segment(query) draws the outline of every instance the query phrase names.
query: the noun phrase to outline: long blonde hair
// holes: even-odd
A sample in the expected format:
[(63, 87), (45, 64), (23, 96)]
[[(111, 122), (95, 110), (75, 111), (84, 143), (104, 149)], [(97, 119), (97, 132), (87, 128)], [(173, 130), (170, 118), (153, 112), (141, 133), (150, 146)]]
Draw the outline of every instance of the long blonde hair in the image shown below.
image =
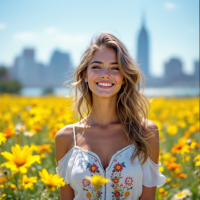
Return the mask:
[(117, 95), (117, 112), (119, 119), (122, 124), (122, 129), (126, 135), (129, 141), (130, 141), (134, 144), (136, 148), (131, 157), (132, 164), (135, 157), (139, 156), (139, 160), (143, 159), (142, 165), (147, 160), (150, 149), (147, 139), (151, 137), (153, 133), (147, 136), (146, 131), (149, 130), (147, 126), (148, 113), (150, 108), (150, 103), (148, 99), (140, 90), (141, 82), (144, 90), (145, 82), (144, 76), (142, 73), (136, 62), (132, 59), (123, 43), (113, 35), (109, 33), (104, 32), (92, 38), (90, 44), (82, 55), (80, 63), (76, 69), (74, 75), (74, 81), (71, 85), (71, 89), (75, 86), (75, 92), (73, 109), (76, 109), (80, 117), (80, 120), (84, 119), (82, 109), (81, 109), (84, 104), (88, 115), (91, 111), (93, 102), (92, 97), (92, 93), (88, 85), (84, 82), (83, 72), (87, 70), (88, 65), (91, 60), (93, 55), (98, 49), (103, 48), (111, 48), (115, 50), (117, 57), (119, 67), (124, 77), (125, 83), (120, 90)]

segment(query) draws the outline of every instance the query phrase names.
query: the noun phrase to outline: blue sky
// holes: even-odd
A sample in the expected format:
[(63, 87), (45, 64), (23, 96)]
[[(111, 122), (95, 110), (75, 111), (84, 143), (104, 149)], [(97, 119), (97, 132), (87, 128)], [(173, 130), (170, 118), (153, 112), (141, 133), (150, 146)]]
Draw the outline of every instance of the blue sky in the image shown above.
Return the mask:
[(56, 49), (71, 53), (72, 62), (77, 65), (83, 52), (89, 43), (92, 36), (103, 31), (108, 31), (116, 35), (126, 46), (130, 52), (131, 56), (136, 60), (137, 50), (137, 40), (139, 31), (141, 27), (143, 13), (145, 13), (146, 19), (146, 27), (149, 33), (150, 45), (150, 69), (151, 75), (159, 77), (163, 75), (164, 69), (164, 63), (168, 61), (172, 57), (176, 57), (182, 59), (184, 72), (189, 74), (193, 73), (193, 65), (194, 61), (199, 59), (199, 0), (173, 0), (169, 1), (161, 0), (108, 0), (102, 0), (100, 1), (90, 0), (0, 0), (0, 63), (9, 66), (11, 66), (15, 57), (21, 54), (23, 49), (27, 47), (35, 48), (36, 52), (36, 61), (48, 64), (53, 51)]

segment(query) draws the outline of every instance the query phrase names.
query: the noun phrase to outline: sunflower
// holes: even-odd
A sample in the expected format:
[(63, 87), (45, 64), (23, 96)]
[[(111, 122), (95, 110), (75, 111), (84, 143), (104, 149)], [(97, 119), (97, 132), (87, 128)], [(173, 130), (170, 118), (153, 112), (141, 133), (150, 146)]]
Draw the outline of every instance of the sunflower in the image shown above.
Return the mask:
[(16, 146), (12, 146), (11, 149), (12, 153), (6, 151), (1, 153), (1, 155), (9, 162), (6, 162), (0, 165), (3, 167), (9, 168), (12, 172), (14, 174), (18, 172), (23, 173), (27, 173), (27, 169), (35, 162), (38, 162), (40, 165), (40, 156), (38, 155), (32, 155), (33, 149), (33, 148), (26, 145), (25, 145), (22, 150), (21, 147), (17, 144), (14, 145)]
[(61, 178), (57, 175), (59, 174), (49, 174), (46, 169), (41, 170), (43, 171), (39, 171), (39, 176), (40, 174), (41, 180), (42, 182), (47, 185), (47, 188), (54, 191), (56, 186), (59, 187), (63, 186), (65, 185), (65, 181), (64, 183), (63, 180), (65, 178)]
[(33, 189), (33, 183), (37, 183), (37, 177), (27, 177), (27, 175), (23, 175), (22, 182), (22, 187), (23, 185), (24, 189), (29, 189), (27, 188)]

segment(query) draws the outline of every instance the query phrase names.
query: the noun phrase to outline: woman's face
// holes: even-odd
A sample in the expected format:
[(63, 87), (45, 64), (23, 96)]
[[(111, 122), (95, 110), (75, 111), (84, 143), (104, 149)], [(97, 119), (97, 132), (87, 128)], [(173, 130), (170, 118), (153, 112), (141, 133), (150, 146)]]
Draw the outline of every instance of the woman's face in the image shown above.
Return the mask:
[(111, 48), (103, 48), (98, 50), (94, 53), (94, 54), (91, 60), (88, 65), (87, 72), (87, 74), (85, 74), (85, 81), (88, 82), (89, 87), (93, 94), (102, 97), (109, 97), (117, 94), (121, 88), (122, 84), (126, 83), (123, 79), (123, 76), (118, 66), (116, 52)]

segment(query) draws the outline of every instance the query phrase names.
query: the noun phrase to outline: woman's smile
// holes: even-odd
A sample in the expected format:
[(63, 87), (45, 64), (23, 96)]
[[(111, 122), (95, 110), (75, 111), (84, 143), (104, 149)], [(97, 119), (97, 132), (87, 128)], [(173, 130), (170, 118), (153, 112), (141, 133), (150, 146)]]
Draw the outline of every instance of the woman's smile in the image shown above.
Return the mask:
[(102, 82), (97, 82), (96, 85), (101, 88), (106, 89), (112, 88), (114, 85), (114, 84), (110, 82), (104, 82), (106, 81)]

